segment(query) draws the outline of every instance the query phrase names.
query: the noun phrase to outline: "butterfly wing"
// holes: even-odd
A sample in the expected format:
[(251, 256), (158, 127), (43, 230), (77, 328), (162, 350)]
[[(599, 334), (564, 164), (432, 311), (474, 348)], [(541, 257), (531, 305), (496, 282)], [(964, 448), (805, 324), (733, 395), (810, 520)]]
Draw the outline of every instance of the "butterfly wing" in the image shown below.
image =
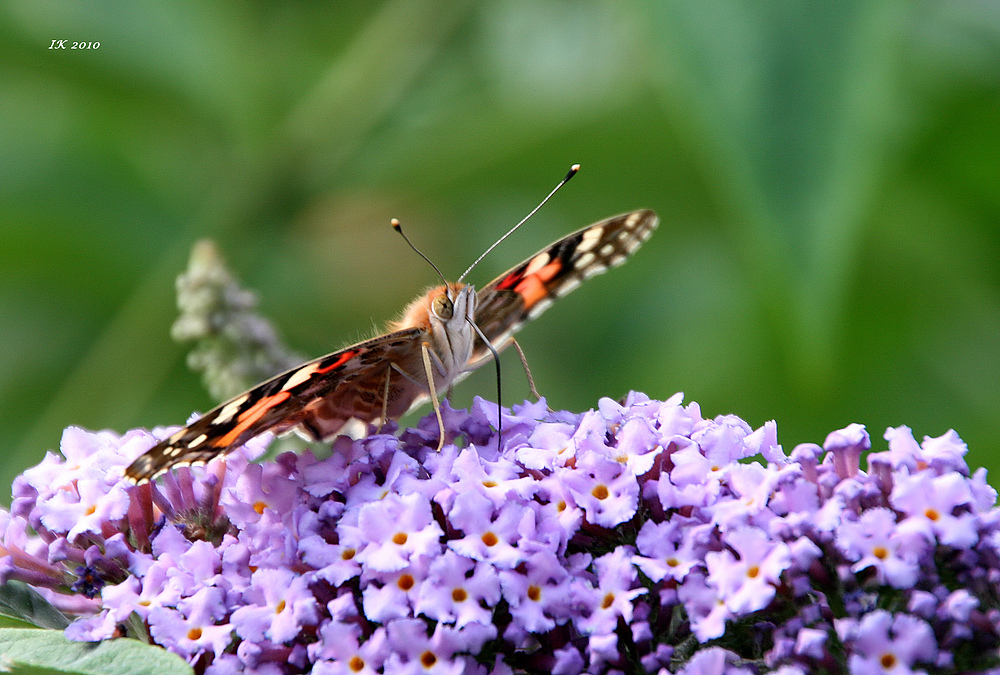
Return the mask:
[[(566, 236), (502, 275), (479, 291), (475, 319), (480, 329), (496, 349), (506, 346), (506, 341), (528, 321), (535, 318), (551, 305), (554, 299), (566, 295), (586, 279), (623, 263), (652, 233), (658, 223), (658, 218), (652, 210), (639, 210), (605, 219)], [(489, 353), (483, 341), (477, 338), (470, 364), (481, 362)]]
[[(176, 466), (204, 463), (237, 447), (265, 431), (283, 432), (297, 426), (316, 440), (330, 436), (352, 419), (368, 422), (381, 417), (385, 406), (390, 419), (404, 413), (427, 387), (401, 375), (389, 376), (393, 364), (400, 364), (405, 372), (419, 372), (411, 362), (420, 352), (420, 344), (424, 331), (419, 328), (410, 328), (371, 339), (311, 361), (274, 377), (210, 411), (194, 422), (162, 441), (136, 460), (126, 469), (125, 476), (137, 483), (146, 482)], [(390, 383), (388, 398), (385, 389), (387, 375)]]

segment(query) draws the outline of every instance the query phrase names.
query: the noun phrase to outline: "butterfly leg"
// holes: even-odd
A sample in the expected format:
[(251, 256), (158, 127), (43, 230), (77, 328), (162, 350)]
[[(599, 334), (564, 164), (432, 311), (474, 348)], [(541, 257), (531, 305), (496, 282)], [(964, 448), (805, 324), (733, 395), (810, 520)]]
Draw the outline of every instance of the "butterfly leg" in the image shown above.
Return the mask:
[(437, 449), (438, 453), (442, 450), (444, 442), (445, 432), (435, 385), (433, 377), (433, 370), (431, 362), (431, 351), (427, 342), (423, 342), (421, 346), (422, 355), (429, 392), (439, 428), (439, 437)]
[(516, 339), (512, 337), (508, 338), (515, 348), (525, 372), (529, 386), (530, 393), (534, 396), (536, 400), (540, 400), (541, 396), (537, 390), (525, 356), (523, 351)]
[(392, 369), (391, 367), (387, 368), (384, 388), (383, 391), (383, 397), (382, 412), (378, 428), (378, 433), (381, 433), (383, 428), (387, 422), (388, 403), (388, 399), (390, 388), (390, 380)]
[[(517, 352), (528, 381), (530, 393), (538, 400), (542, 398), (537, 390), (524, 353), (518, 342), (513, 337), (509, 337), (500, 347), (496, 348), (497, 353), (498, 352), (513, 344)], [(488, 355), (479, 360), (469, 365), (468, 370), (472, 370), (480, 366), (486, 360), (492, 358), (492, 355)], [(552, 413), (552, 409), (547, 406), (548, 410)]]

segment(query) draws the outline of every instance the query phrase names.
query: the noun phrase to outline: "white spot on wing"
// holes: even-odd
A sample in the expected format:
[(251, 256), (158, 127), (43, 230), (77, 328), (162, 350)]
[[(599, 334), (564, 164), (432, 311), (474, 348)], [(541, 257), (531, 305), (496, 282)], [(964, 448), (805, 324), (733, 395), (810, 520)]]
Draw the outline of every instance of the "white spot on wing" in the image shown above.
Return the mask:
[(367, 434), (367, 424), (356, 418), (352, 418), (346, 421), (344, 425), (336, 432), (339, 434), (348, 436), (354, 439), (364, 438)]
[(281, 391), (285, 391), (291, 389), (308, 380), (318, 368), (318, 364), (313, 363), (301, 368), (290, 376), (288, 380), (282, 388)]
[(581, 284), (581, 278), (575, 277), (567, 277), (564, 282), (555, 289), (555, 294), (560, 297), (565, 295), (574, 290)]
[(591, 250), (601, 239), (604, 231), (604, 227), (593, 227), (583, 233), (582, 238), (576, 249), (577, 252), (586, 252)]
[(612, 243), (608, 243), (601, 247), (599, 252), (601, 256), (606, 257), (610, 255), (615, 249), (614, 245)]
[(194, 448), (204, 442), (207, 438), (207, 434), (202, 434), (195, 438), (186, 446), (190, 449)]
[(223, 424), (229, 421), (240, 409), (246, 401), (249, 396), (245, 394), (225, 405), (220, 411), (218, 416), (212, 420), (212, 424)]
[(528, 276), (536, 272), (550, 262), (551, 259), (547, 252), (542, 252), (535, 256), (530, 262), (524, 273), (524, 276)]
[(575, 268), (579, 270), (584, 269), (591, 265), (596, 258), (595, 254), (590, 252), (586, 252), (577, 259), (575, 263)]
[(554, 302), (549, 298), (543, 298), (536, 303), (531, 309), (528, 314), (528, 318), (532, 319), (536, 317), (547, 309)]

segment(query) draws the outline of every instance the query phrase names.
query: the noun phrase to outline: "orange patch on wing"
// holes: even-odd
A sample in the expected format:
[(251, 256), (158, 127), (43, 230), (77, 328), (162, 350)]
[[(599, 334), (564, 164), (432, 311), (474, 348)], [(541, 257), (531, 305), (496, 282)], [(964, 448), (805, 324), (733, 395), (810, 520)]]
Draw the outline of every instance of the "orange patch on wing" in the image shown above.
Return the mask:
[(359, 353), (355, 350), (349, 350), (351, 351), (346, 351), (332, 364), (323, 368), (317, 368), (315, 373), (326, 373), (342, 365)]
[(226, 447), (232, 444), (238, 436), (255, 423), (271, 409), (291, 396), (288, 391), (282, 391), (277, 394), (262, 399), (247, 410), (240, 414), (238, 418), (239, 422), (229, 433), (219, 439), (214, 447)]
[(558, 260), (554, 260), (540, 269), (533, 275), (544, 282), (548, 282), (557, 275), (563, 266), (562, 262)]
[(549, 281), (557, 275), (562, 268), (562, 263), (557, 260), (551, 262), (519, 282), (514, 289), (523, 298), (525, 305), (525, 309), (529, 309), (549, 294), (544, 284)]

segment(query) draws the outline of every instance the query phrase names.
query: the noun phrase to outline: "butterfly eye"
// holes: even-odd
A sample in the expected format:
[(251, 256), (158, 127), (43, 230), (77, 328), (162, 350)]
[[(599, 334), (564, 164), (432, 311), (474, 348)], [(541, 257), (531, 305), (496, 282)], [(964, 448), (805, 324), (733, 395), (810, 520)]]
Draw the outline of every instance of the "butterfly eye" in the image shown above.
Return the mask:
[(446, 320), (451, 319), (454, 313), (454, 306), (452, 300), (444, 293), (435, 298), (433, 302), (433, 311), (435, 315), (441, 319)]

